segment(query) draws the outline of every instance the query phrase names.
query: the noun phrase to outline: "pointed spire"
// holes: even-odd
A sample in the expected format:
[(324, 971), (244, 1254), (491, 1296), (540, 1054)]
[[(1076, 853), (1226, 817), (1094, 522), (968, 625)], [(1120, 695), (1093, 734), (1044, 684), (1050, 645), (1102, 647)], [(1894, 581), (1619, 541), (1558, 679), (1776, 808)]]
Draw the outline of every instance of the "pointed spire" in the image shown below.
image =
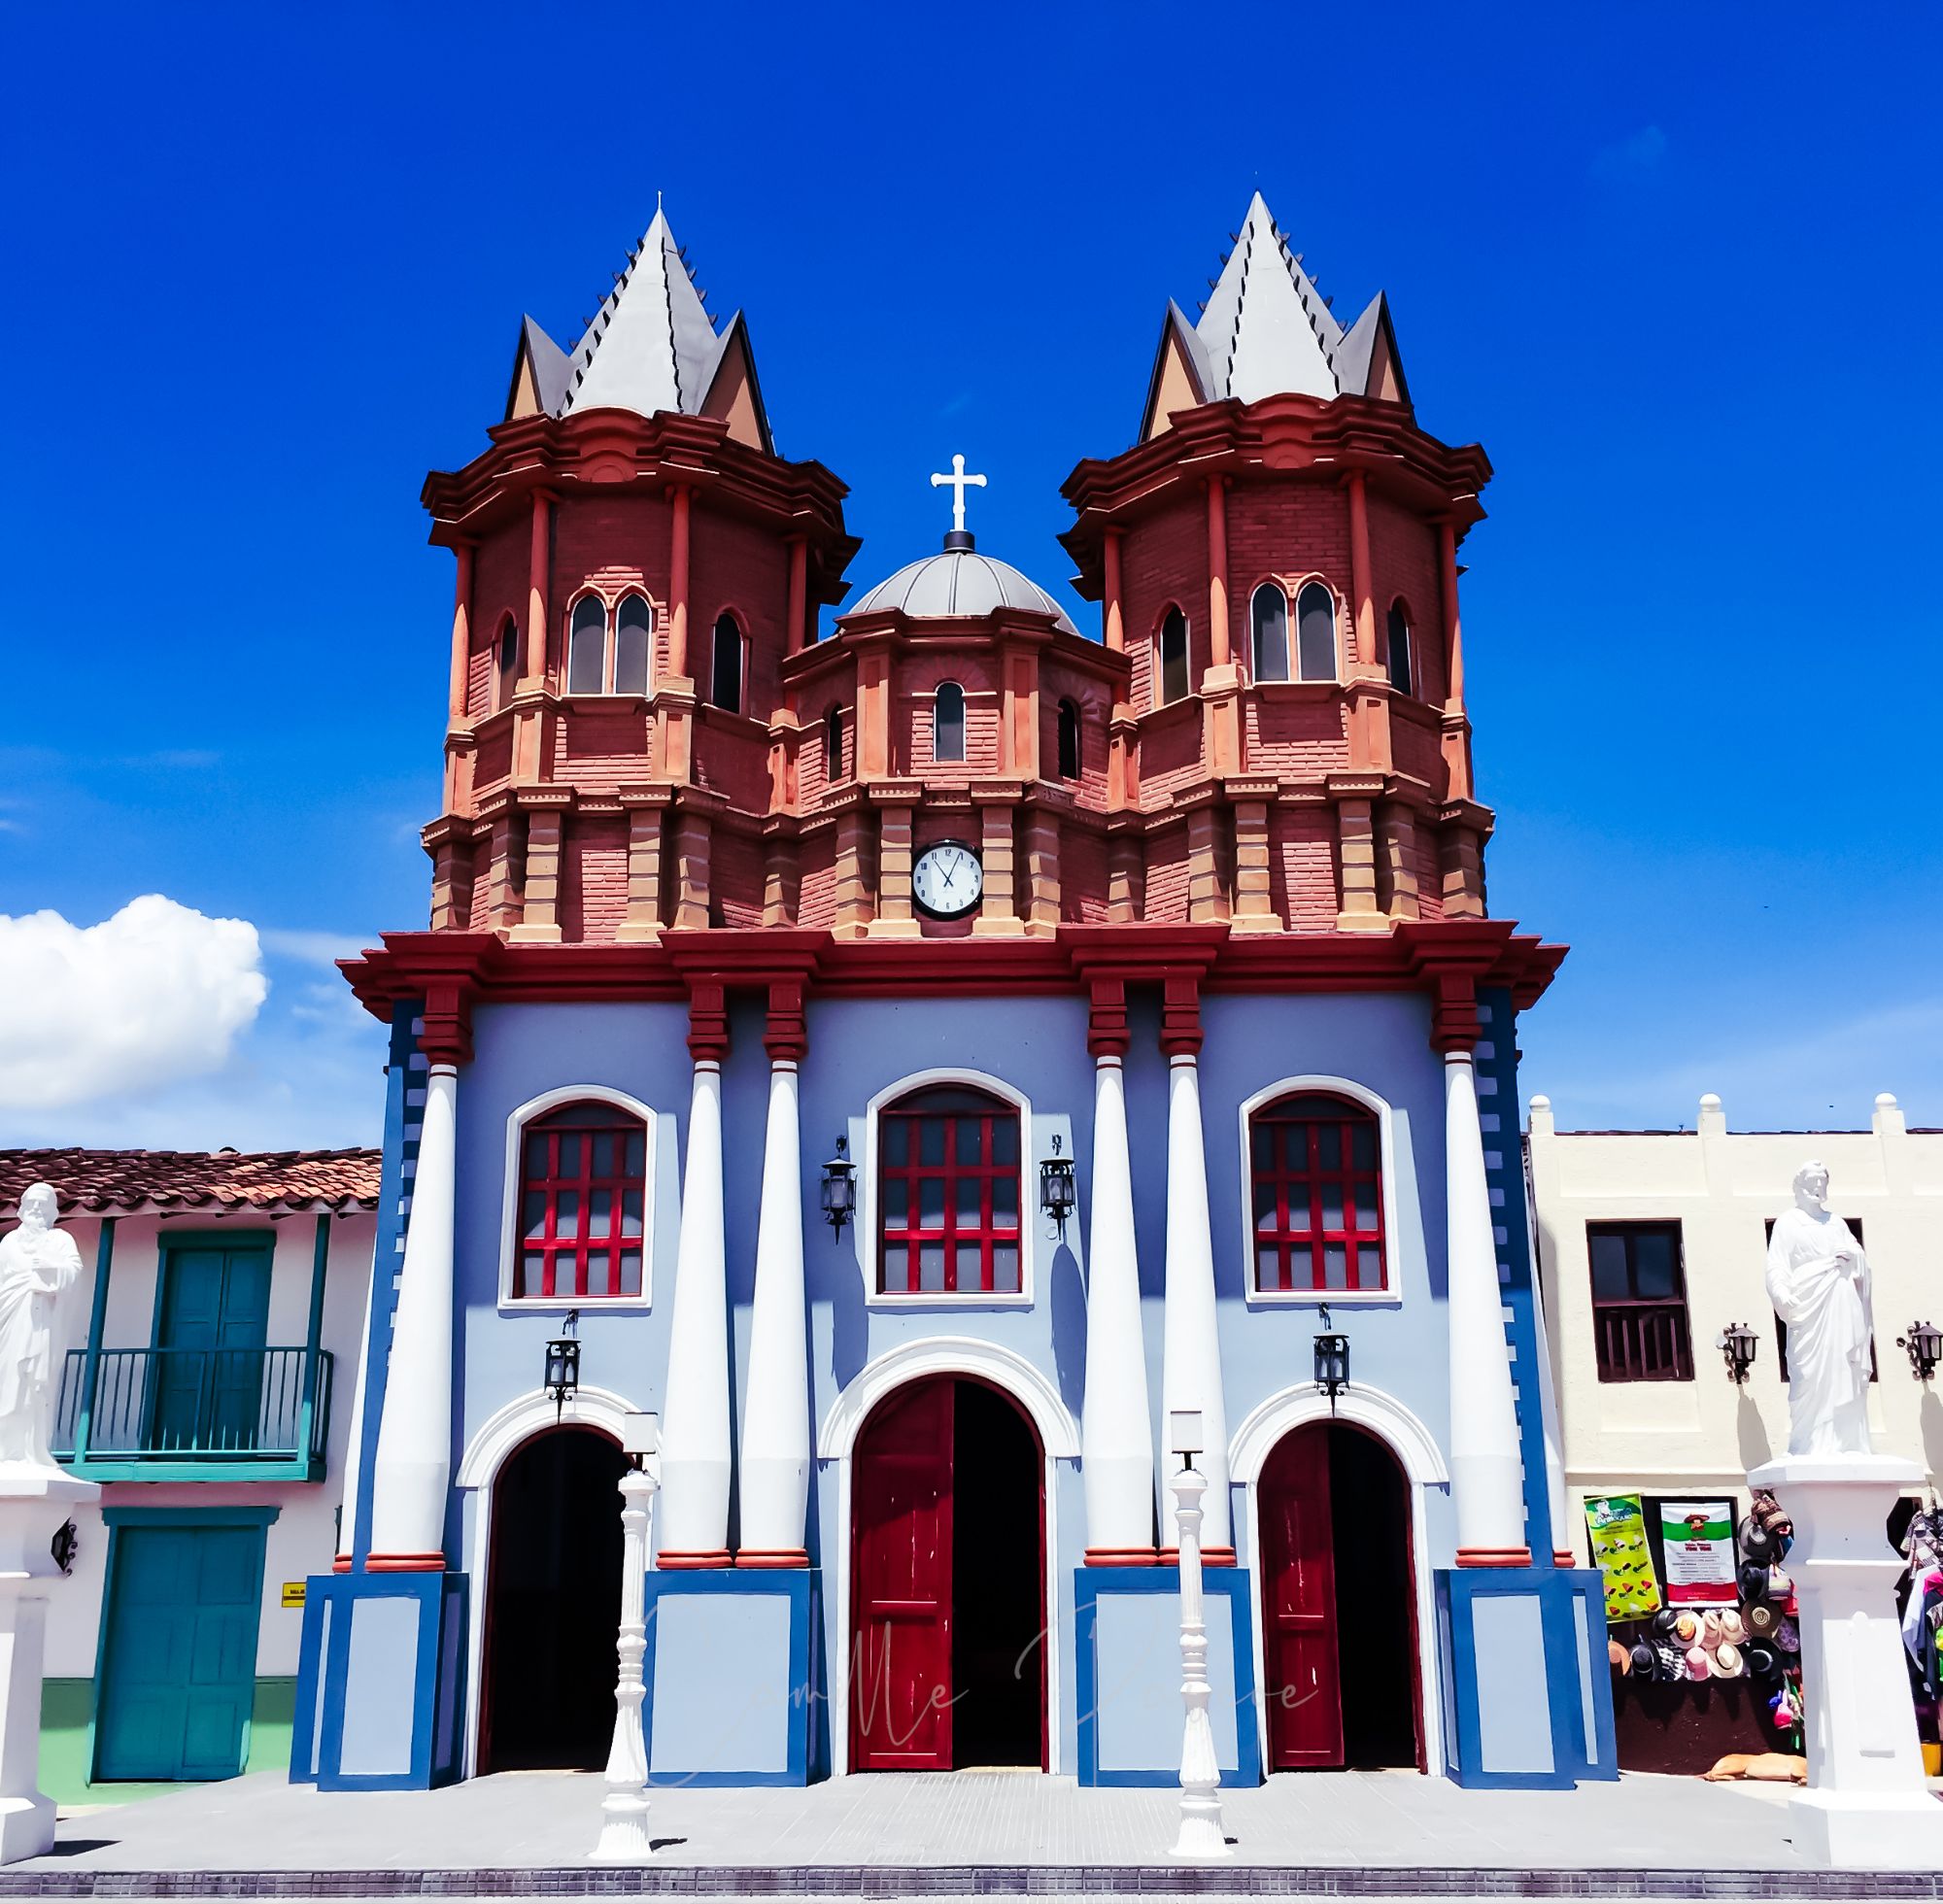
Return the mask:
[(1380, 291), (1350, 327), (1331, 357), (1342, 391), (1410, 406), (1411, 400), (1387, 308), (1386, 296)]
[[(655, 218), (572, 354), (570, 383), (559, 414), (613, 406), (650, 416), (660, 410), (700, 416), (724, 363), (728, 340), (739, 329), (733, 319), (728, 333), (718, 336), (659, 202)], [(749, 392), (746, 426), (766, 448), (768, 436), (743, 332), (739, 344)]]
[(535, 414), (558, 415), (571, 378), (571, 365), (566, 355), (529, 315), (524, 318), (509, 388), (505, 421)]

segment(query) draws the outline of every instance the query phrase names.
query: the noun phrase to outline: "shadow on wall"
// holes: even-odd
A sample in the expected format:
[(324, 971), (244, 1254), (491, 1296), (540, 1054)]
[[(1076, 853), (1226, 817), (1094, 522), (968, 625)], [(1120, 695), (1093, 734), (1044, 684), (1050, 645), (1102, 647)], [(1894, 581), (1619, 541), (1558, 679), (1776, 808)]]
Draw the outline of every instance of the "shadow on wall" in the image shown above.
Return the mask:
[(1758, 1466), (1772, 1458), (1773, 1452), (1766, 1425), (1756, 1403), (1744, 1387), (1738, 1391), (1736, 1417), (1737, 1437), (1741, 1465), (1744, 1471)]
[(1084, 1352), (1087, 1317), (1087, 1294), (1075, 1254), (1063, 1239), (1053, 1253), (1048, 1273), (1051, 1339), (1061, 1398), (1076, 1419), (1081, 1408), (1084, 1385)]
[(1921, 1401), (1920, 1415), (1921, 1436), (1926, 1466), (1932, 1480), (1943, 1474), (1943, 1401), (1932, 1388), (1926, 1385)]

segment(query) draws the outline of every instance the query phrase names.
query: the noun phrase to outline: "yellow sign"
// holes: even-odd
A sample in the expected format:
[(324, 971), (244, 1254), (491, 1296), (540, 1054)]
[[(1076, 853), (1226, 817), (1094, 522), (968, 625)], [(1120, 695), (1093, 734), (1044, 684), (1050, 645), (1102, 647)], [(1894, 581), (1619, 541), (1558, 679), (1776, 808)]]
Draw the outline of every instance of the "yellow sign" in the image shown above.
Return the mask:
[(281, 1603), (284, 1609), (302, 1609), (306, 1603), (306, 1584), (303, 1581), (282, 1582)]

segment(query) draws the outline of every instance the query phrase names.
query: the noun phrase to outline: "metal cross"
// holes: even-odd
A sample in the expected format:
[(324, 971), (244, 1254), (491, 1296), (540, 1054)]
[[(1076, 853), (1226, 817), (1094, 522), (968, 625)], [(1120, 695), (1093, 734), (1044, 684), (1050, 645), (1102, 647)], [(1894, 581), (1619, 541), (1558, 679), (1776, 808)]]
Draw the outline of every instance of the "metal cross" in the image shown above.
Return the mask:
[(954, 531), (963, 532), (965, 528), (965, 492), (968, 487), (986, 487), (988, 478), (982, 474), (966, 474), (965, 459), (963, 454), (953, 454), (951, 474), (932, 473), (930, 481), (933, 488), (949, 487), (954, 491), (953, 515)]

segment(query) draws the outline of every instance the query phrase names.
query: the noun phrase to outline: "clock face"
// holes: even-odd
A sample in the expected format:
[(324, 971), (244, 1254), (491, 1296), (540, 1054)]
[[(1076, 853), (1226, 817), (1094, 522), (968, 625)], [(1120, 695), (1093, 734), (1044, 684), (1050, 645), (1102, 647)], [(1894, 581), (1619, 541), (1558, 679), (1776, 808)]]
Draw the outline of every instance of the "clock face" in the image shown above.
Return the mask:
[(913, 895), (920, 909), (935, 917), (947, 920), (965, 915), (978, 904), (982, 892), (982, 865), (970, 849), (960, 842), (941, 842), (927, 849), (917, 861), (913, 872)]

